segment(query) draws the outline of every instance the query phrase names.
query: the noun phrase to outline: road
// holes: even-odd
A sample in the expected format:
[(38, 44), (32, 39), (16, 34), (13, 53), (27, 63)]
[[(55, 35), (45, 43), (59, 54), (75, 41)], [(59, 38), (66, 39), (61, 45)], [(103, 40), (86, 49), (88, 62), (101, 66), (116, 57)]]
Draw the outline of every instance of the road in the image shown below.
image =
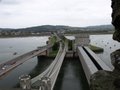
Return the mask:
[(0, 64), (0, 78), (2, 76), (16, 67), (20, 65), (31, 58), (32, 58), (45, 51), (49, 48), (53, 46), (51, 45), (47, 45), (45, 46), (44, 46), (35, 50), (29, 52), (17, 57), (18, 58), (15, 58), (4, 63)]

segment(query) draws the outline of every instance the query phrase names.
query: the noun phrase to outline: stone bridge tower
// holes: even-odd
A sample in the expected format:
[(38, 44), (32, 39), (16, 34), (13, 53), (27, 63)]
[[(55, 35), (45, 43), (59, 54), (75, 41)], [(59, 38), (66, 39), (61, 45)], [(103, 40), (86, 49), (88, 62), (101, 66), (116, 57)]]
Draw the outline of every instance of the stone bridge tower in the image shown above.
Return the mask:
[(88, 46), (90, 42), (89, 35), (87, 34), (76, 34), (75, 37), (75, 42), (76, 46)]

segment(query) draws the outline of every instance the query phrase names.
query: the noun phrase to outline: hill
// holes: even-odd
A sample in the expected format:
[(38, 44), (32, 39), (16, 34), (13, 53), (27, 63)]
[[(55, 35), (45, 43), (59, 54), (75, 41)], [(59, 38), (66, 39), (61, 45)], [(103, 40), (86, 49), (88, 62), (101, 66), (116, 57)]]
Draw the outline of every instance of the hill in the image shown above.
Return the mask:
[(57, 26), (49, 25), (44, 25), (40, 26), (30, 27), (17, 29), (7, 28), (0, 28), (0, 31), (15, 31), (30, 32), (45, 32), (60, 31), (109, 31), (114, 30), (114, 27), (111, 25), (105, 25), (95, 26), (81, 27), (73, 27), (69, 26), (55, 25)]
[(114, 30), (114, 27), (111, 25), (100, 25), (98, 26), (90, 26), (86, 27), (87, 30), (98, 31), (98, 30), (101, 31), (106, 31), (110, 30), (108, 31)]

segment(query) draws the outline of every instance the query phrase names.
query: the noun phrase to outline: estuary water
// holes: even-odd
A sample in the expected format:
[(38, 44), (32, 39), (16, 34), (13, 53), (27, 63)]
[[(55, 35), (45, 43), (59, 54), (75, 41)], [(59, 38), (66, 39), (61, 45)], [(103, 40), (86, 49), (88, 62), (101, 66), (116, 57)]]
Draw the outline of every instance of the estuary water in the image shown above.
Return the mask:
[[(112, 69), (114, 69), (113, 65), (111, 64), (111, 60), (110, 55), (111, 53), (118, 49), (120, 49), (120, 43), (112, 39), (112, 34), (105, 34), (103, 35), (90, 35), (90, 44), (100, 47), (102, 47), (104, 50), (104, 52), (99, 54), (97, 54), (105, 63), (107, 65)], [(73, 39), (75, 38), (72, 36), (67, 36), (67, 38), (72, 40)]]
[[(19, 38), (21, 37), (17, 38), (0, 38), (0, 63), (2, 63), (12, 59), (25, 53), (35, 49), (40, 46), (42, 46), (46, 45), (46, 41), (48, 40), (48, 36), (43, 36), (45, 37), (23, 37)], [(15, 87), (16, 85), (19, 81), (19, 79), (18, 79), (20, 75), (24, 74), (28, 74), (32, 72), (32, 70), (36, 68), (38, 64), (38, 58), (36, 57), (33, 58), (27, 61), (13, 70), (7, 75), (4, 77), (0, 78), (0, 87), (4, 87), (2, 88), (6, 87), (8, 88)]]
[[(16, 57), (21, 55), (27, 52), (35, 49), (40, 46), (46, 45), (46, 41), (48, 40), (48, 37), (20, 37), (22, 38), (19, 37), (17, 38), (0, 38), (0, 63), (4, 62)], [(13, 54), (16, 53), (16, 55)]]
[(106, 34), (102, 35), (91, 35), (90, 37), (91, 43), (90, 41), (91, 44), (96, 46), (101, 47), (104, 49), (104, 52), (100, 54), (96, 54), (111, 68), (112, 69), (114, 69), (113, 65), (111, 64), (111, 60), (110, 55), (111, 53), (118, 49), (120, 49), (120, 43), (112, 39), (112, 34)]
[[(48, 36), (43, 36), (45, 37), (22, 37), (16, 38), (18, 37), (12, 38), (0, 38), (0, 63), (2, 63), (12, 59), (25, 53), (35, 49), (40, 46), (46, 45), (46, 41), (48, 40)], [(2, 78), (0, 78), (0, 88), (3, 87), (3, 88), (5, 87), (9, 88), (17, 86), (16, 85), (19, 81), (19, 76), (23, 74), (28, 74), (32, 72), (41, 70), (41, 67), (43, 64), (44, 66), (48, 65), (49, 62), (53, 62), (50, 60), (43, 60), (43, 61), (38, 63), (38, 58), (36, 57), (33, 58), (27, 61), (10, 72), (9, 74)], [(120, 48), (120, 43), (117, 42), (112, 39), (112, 35), (108, 35), (108, 34), (106, 35), (90, 35), (90, 40), (92, 45), (95, 45), (104, 48), (104, 52), (98, 55), (112, 70), (113, 68), (113, 67), (111, 63), (110, 54), (111, 53), (116, 50)], [(75, 39), (74, 38), (70, 36), (70, 37), (67, 38)], [(40, 68), (38, 68), (39, 66)]]

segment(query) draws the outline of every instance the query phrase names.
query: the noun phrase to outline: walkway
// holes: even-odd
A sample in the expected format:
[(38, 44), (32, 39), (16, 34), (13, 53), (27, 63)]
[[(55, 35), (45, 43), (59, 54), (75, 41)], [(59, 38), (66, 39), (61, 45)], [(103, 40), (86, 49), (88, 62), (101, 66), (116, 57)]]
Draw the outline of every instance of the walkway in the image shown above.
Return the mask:
[(49, 67), (42, 73), (36, 77), (31, 80), (32, 84), (32, 87), (38, 89), (42, 90), (41, 89), (43, 88), (47, 90), (46, 88), (50, 88), (48, 89), (53, 90), (53, 88), (54, 86), (59, 72), (63, 61), (66, 53), (66, 48), (67, 48), (66, 44), (65, 47), (61, 41), (60, 43), (60, 47), (58, 53), (59, 54), (57, 54), (55, 59)]

